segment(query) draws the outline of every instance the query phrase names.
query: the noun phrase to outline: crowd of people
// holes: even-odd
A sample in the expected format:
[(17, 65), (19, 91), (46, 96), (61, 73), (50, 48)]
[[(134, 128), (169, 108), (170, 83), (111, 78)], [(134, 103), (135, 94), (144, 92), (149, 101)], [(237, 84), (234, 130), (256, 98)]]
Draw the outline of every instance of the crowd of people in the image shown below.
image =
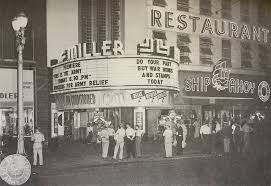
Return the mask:
[(231, 154), (238, 154), (246, 156), (254, 153), (258, 151), (257, 148), (263, 144), (259, 142), (263, 136), (263, 132), (264, 128), (263, 123), (263, 116), (257, 115), (252, 115), (244, 119), (239, 122), (232, 120), (230, 120), (222, 125), (218, 120), (214, 120), (211, 124), (205, 123), (200, 127), (200, 136), (202, 141), (203, 147), (203, 151), (207, 153), (215, 153), (219, 155), (223, 154), (227, 156)]
[[(123, 151), (125, 146), (127, 158), (140, 158), (142, 155), (142, 138), (144, 134), (144, 131), (141, 126), (137, 125), (133, 128), (131, 124), (127, 123), (121, 123), (116, 131), (113, 125), (109, 121), (100, 120), (88, 125), (88, 130), (87, 143), (93, 145), (96, 150), (101, 146), (101, 150), (102, 158), (105, 159), (109, 158), (116, 159), (123, 159)], [(165, 157), (172, 157), (173, 146), (176, 147), (176, 155), (182, 155), (184, 147), (186, 146), (187, 129), (182, 119), (179, 117), (172, 119), (169, 117), (165, 117), (163, 123), (162, 136), (164, 147)]]
[(136, 157), (141, 157), (141, 141), (144, 132), (138, 124), (133, 129), (129, 123), (125, 124), (121, 123), (115, 132), (114, 127), (109, 120), (109, 122), (102, 120), (92, 124), (88, 124), (88, 136), (87, 138), (88, 144), (92, 144), (98, 148), (97, 146), (101, 145), (102, 153), (102, 158), (105, 159), (110, 158), (114, 159), (118, 159), (122, 160), (123, 156), (124, 144), (126, 149), (127, 158)]

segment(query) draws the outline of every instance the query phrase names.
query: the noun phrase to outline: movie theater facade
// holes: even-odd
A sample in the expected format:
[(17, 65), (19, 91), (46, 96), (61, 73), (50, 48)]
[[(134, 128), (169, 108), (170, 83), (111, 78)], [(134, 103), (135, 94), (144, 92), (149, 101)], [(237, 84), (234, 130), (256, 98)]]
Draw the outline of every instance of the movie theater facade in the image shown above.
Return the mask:
[[(84, 137), (83, 128), (86, 128), (87, 123), (91, 123), (98, 114), (105, 119), (111, 121), (117, 129), (120, 122), (138, 125), (145, 130), (146, 108), (161, 108), (168, 109), (173, 108), (174, 93), (179, 91), (178, 73), (179, 65), (179, 51), (177, 48), (164, 45), (162, 40), (145, 39), (143, 43), (137, 45), (137, 55), (125, 55), (121, 41), (104, 41), (99, 54), (94, 49), (98, 47), (94, 41), (91, 45), (83, 43), (65, 50), (62, 60), (52, 67), (53, 71), (53, 91), (52, 93), (55, 97), (55, 109), (59, 112), (55, 113), (55, 125), (59, 124), (59, 115), (63, 114), (63, 124), (72, 118), (73, 122), (73, 136), (75, 139)], [(67, 111), (71, 112), (72, 116), (65, 116), (70, 118), (64, 118)], [(53, 131), (58, 132), (56, 125)], [(88, 50), (89, 46), (93, 46)]]
[[(48, 65), (52, 67), (53, 88), (52, 119), (51, 129), (52, 137), (72, 133), (73, 139), (78, 139), (82, 130), (96, 117), (103, 117), (113, 123), (116, 127), (121, 122), (142, 126), (148, 136), (156, 135), (159, 119), (164, 115), (168, 115), (172, 109), (185, 119), (185, 124), (190, 125), (196, 120), (209, 123), (214, 119), (219, 120), (222, 125), (232, 119), (241, 120), (253, 105), (263, 105), (270, 104), (270, 69), (269, 29), (255, 22), (256, 17), (248, 14), (255, 24), (251, 24), (242, 19), (243, 6), (241, 2), (229, 11), (231, 18), (225, 18), (221, 11), (216, 14), (212, 13), (218, 10), (224, 10), (223, 0), (219, 1), (208, 0), (211, 4), (195, 0), (124, 0), (81, 0), (77, 1), (65, 0), (66, 8), (72, 13), (64, 20), (61, 1), (57, 2), (49, 0), (47, 4), (48, 56)], [(71, 124), (72, 132), (67, 131)], [(53, 65), (49, 64), (50, 60), (54, 61)], [(203, 9), (211, 9), (207, 13)], [(249, 7), (255, 6), (249, 2)], [(203, 7), (207, 5), (212, 7)]]

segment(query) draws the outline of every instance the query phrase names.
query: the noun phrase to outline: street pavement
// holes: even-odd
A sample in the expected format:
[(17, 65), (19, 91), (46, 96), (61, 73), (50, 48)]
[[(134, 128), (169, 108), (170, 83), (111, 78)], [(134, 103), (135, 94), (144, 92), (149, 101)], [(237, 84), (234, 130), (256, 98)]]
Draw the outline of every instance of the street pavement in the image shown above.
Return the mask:
[(68, 186), (109, 185), (166, 185), (201, 186), (215, 186), (219, 185), (224, 186), (268, 186), (264, 181), (261, 171), (257, 170), (256, 165), (248, 159), (232, 157), (209, 157), (203, 156), (199, 157), (183, 158), (181, 157), (173, 159), (165, 159), (158, 161), (143, 161), (129, 162), (117, 164), (109, 164), (100, 166), (76, 167), (60, 170), (56, 172), (46, 174), (40, 173), (34, 174), (25, 186)]
[[(201, 153), (200, 143), (193, 146), (188, 146), (182, 156), (175, 156), (172, 158), (164, 158), (163, 145), (155, 143), (145, 143), (143, 147), (144, 156), (142, 158), (130, 159), (126, 159), (122, 161), (114, 161), (110, 159), (104, 160), (101, 157), (99, 152), (90, 145), (79, 143), (71, 144), (67, 143), (58, 148), (56, 152), (52, 152), (47, 149), (44, 151), (45, 159), (45, 165), (33, 167), (33, 173), (30, 179), (24, 186), (55, 186), (62, 185), (68, 186), (79, 185), (83, 186), (92, 185), (186, 185), (190, 186), (199, 185), (214, 186), (218, 185), (227, 186), (267, 186), (267, 183), (264, 182), (262, 170), (258, 167), (257, 163), (253, 158), (253, 156), (246, 158), (239, 156), (218, 156)], [(0, 181), (0, 185), (6, 186), (6, 184)]]

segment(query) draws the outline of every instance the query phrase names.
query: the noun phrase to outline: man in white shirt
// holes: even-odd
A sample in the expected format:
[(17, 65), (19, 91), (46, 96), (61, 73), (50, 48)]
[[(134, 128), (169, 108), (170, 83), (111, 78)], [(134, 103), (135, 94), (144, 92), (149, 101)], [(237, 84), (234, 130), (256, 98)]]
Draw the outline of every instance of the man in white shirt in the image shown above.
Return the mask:
[(134, 144), (135, 134), (135, 130), (132, 128), (131, 128), (130, 124), (125, 125), (127, 126), (126, 133), (126, 139), (127, 155), (128, 157), (126, 158), (130, 158), (131, 156), (132, 155), (135, 159), (135, 149)]
[(203, 148), (204, 152), (209, 153), (211, 152), (210, 145), (211, 130), (207, 123), (205, 123), (205, 124), (201, 126), (200, 130), (200, 134), (202, 139), (203, 144)]
[(116, 142), (116, 144), (114, 150), (114, 154), (113, 159), (116, 159), (117, 157), (118, 150), (120, 149), (119, 155), (119, 159), (122, 160), (123, 158), (123, 151), (124, 143), (125, 131), (123, 123), (122, 125), (121, 123), (120, 127), (115, 134), (114, 138)]
[(31, 139), (34, 142), (33, 147), (33, 151), (34, 159), (33, 164), (34, 166), (37, 165), (37, 154), (39, 157), (39, 164), (42, 165), (43, 165), (43, 159), (42, 146), (42, 142), (45, 141), (44, 135), (39, 131), (39, 128), (37, 128)]
[(102, 158), (105, 159), (106, 159), (108, 155), (109, 139), (109, 134), (107, 129), (106, 126), (103, 126), (101, 132), (99, 134), (101, 139), (102, 147)]

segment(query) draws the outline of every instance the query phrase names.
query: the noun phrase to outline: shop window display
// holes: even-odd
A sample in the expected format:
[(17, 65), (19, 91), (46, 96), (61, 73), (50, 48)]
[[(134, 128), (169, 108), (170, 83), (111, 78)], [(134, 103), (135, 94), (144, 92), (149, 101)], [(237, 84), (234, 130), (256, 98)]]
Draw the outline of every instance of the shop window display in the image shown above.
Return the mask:
[[(0, 127), (2, 128), (3, 134), (4, 135), (15, 136), (18, 134), (17, 125), (17, 111), (13, 108), (3, 108), (1, 109), (0, 110), (0, 122), (1, 120)], [(34, 128), (34, 115), (33, 108), (29, 107), (31, 108), (24, 108), (24, 133), (25, 137), (31, 136), (33, 134)]]

